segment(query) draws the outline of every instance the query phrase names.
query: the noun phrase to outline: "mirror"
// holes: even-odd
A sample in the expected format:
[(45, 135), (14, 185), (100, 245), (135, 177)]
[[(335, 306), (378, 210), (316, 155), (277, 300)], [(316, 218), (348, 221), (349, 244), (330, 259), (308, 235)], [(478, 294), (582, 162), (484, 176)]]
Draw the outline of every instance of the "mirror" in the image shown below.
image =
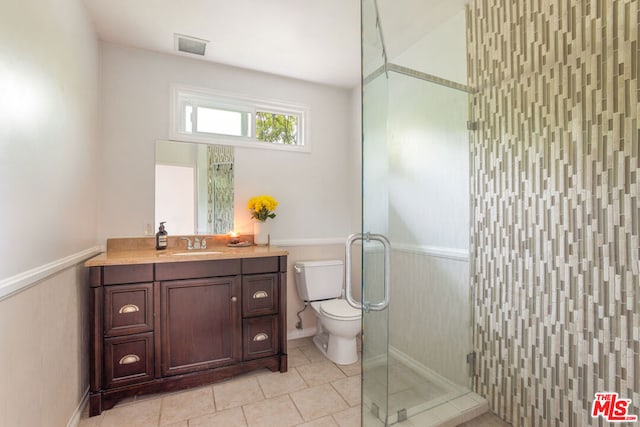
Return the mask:
[(234, 155), (233, 147), (207, 144), (170, 141), (156, 141), (155, 176), (155, 224), (166, 220), (168, 233), (175, 235), (212, 234), (226, 234), (234, 229), (233, 219), (234, 187), (234, 175), (233, 171)]

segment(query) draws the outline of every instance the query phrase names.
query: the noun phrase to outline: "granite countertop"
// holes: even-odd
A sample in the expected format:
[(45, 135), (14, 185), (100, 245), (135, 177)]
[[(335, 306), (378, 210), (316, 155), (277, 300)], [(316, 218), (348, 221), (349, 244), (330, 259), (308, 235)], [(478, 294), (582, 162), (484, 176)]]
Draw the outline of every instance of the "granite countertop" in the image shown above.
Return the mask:
[(228, 247), (222, 238), (215, 237), (210, 240), (206, 249), (194, 250), (188, 250), (183, 246), (187, 243), (179, 240), (180, 236), (174, 236), (169, 238), (169, 248), (165, 250), (155, 250), (155, 238), (131, 238), (111, 239), (107, 240), (107, 251), (100, 254), (86, 261), (84, 265), (88, 267), (162, 263), (245, 258), (250, 258), (288, 255), (287, 251), (275, 246), (262, 246)]

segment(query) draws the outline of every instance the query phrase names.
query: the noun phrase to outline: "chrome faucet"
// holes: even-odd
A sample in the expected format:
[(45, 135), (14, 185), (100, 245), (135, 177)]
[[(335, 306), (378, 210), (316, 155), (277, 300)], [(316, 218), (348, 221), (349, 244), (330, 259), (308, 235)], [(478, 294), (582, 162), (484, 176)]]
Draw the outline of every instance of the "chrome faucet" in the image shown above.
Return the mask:
[(190, 238), (185, 237), (179, 238), (182, 240), (186, 240), (187, 242), (187, 250), (191, 250), (206, 249), (207, 247), (206, 240), (211, 237), (204, 237), (201, 239), (198, 236), (194, 237), (193, 243)]
[(202, 249), (206, 249), (207, 247), (206, 240), (211, 237), (203, 237), (200, 242), (200, 248)]
[(186, 240), (187, 242), (187, 250), (191, 250), (195, 248), (194, 247), (192, 242), (189, 238), (183, 237), (179, 239), (182, 240)]

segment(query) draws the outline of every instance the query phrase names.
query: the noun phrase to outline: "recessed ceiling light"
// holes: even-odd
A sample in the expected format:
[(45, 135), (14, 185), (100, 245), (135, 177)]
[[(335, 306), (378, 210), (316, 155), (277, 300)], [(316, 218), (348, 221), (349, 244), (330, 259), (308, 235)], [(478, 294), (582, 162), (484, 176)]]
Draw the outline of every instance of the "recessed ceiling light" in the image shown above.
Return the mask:
[(174, 36), (175, 42), (175, 46), (176, 50), (180, 52), (193, 54), (197, 55), (204, 56), (208, 40), (201, 39), (176, 33)]

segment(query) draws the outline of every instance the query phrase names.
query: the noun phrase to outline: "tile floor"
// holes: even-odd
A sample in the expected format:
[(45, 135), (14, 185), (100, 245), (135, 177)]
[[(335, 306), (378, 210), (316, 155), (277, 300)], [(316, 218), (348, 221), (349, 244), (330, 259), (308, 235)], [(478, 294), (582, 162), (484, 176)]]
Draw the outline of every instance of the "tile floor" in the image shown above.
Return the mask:
[(231, 380), (181, 392), (142, 396), (119, 402), (113, 409), (105, 411), (99, 416), (89, 418), (86, 408), (80, 422), (80, 427), (101, 427), (124, 426), (156, 427), (160, 426), (181, 427), (235, 427), (331, 426), (360, 427), (360, 363), (346, 366), (335, 365), (326, 359), (308, 338), (288, 342), (289, 370), (284, 374), (261, 370), (242, 375)]
[(504, 421), (498, 417), (490, 413), (486, 413), (472, 420), (465, 423), (459, 425), (458, 427), (511, 427), (511, 424)]
[[(80, 421), (79, 427), (100, 427), (125, 426), (156, 427), (160, 426), (179, 427), (253, 427), (324, 426), (359, 427), (361, 423), (360, 362), (346, 366), (335, 365), (327, 360), (316, 348), (309, 338), (288, 342), (289, 370), (286, 374), (264, 370), (252, 372), (225, 382), (180, 392), (141, 396), (121, 401), (113, 409), (105, 411), (99, 416), (89, 418), (87, 407)], [(465, 423), (465, 427), (509, 426), (487, 415)], [(406, 427), (419, 425), (409, 420), (397, 426)]]

